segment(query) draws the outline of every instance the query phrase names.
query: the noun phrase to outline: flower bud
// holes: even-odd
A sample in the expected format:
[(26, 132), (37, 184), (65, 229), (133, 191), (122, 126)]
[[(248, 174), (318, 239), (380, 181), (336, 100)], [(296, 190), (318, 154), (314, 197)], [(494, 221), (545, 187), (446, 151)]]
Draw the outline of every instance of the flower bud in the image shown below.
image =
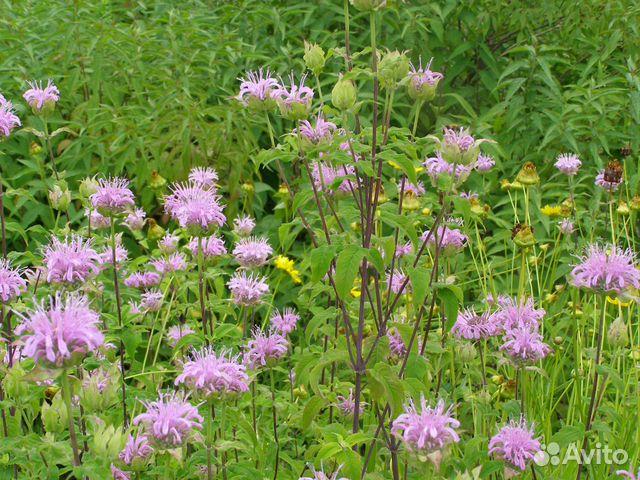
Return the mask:
[(99, 458), (104, 458), (109, 461), (113, 461), (117, 459), (120, 452), (126, 445), (127, 437), (121, 427), (115, 427), (112, 425), (107, 426), (101, 422), (95, 426), (95, 430), (92, 437), (90, 446), (91, 452)]
[(631, 200), (629, 206), (632, 211), (636, 211), (640, 210), (640, 197), (639, 195), (635, 195)]
[(305, 399), (308, 397), (308, 393), (305, 388), (303, 384), (298, 387), (294, 388), (293, 392), (296, 399)]
[(457, 352), (458, 356), (462, 362), (467, 363), (473, 361), (476, 357), (477, 353), (475, 348), (473, 344), (465, 342), (459, 346)]
[(303, 57), (306, 67), (310, 70), (317, 76), (322, 70), (325, 64), (325, 53), (322, 48), (318, 45), (309, 43), (305, 41), (305, 53)]
[(617, 213), (623, 216), (627, 216), (630, 214), (630, 210), (629, 206), (626, 202), (622, 201), (617, 208)]
[(58, 184), (54, 185), (53, 189), (49, 191), (48, 195), (51, 206), (55, 209), (61, 211), (66, 211), (71, 200), (70, 192), (66, 185), (66, 182), (62, 181)]
[(563, 344), (564, 342), (564, 338), (561, 336), (555, 336), (553, 340), (554, 344), (559, 346)]
[(524, 248), (533, 246), (536, 242), (532, 227), (528, 225), (524, 224), (517, 224), (512, 231), (512, 239), (517, 246)]
[(30, 146), (30, 154), (33, 156), (40, 154), (42, 151), (42, 147), (39, 143), (35, 142), (33, 142)]
[(340, 110), (349, 110), (354, 106), (357, 99), (357, 92), (354, 83), (350, 80), (344, 79), (341, 75), (338, 81), (332, 91), (331, 99), (334, 106)]
[(106, 410), (118, 400), (119, 372), (118, 367), (113, 367), (107, 371), (101, 369), (97, 369), (84, 377), (80, 394), (80, 402), (86, 412), (97, 412)]
[(87, 177), (82, 180), (79, 186), (79, 192), (82, 197), (87, 199), (93, 194), (97, 191), (98, 183), (95, 179), (95, 177)]
[(609, 345), (613, 347), (624, 347), (628, 345), (629, 341), (629, 337), (627, 327), (622, 318), (618, 317), (609, 327), (607, 340)]
[(158, 189), (163, 188), (166, 184), (166, 179), (160, 175), (157, 171), (153, 170), (151, 174), (150, 186), (154, 189)]
[(405, 54), (397, 51), (389, 51), (384, 54), (378, 65), (378, 76), (381, 88), (386, 88), (395, 89), (400, 81), (408, 75), (410, 66), (409, 60)]
[(149, 218), (147, 222), (149, 226), (148, 229), (148, 239), (154, 241), (159, 240), (164, 237), (165, 232), (164, 228), (157, 224), (157, 223), (153, 218)]
[(531, 162), (526, 162), (516, 177), (516, 181), (523, 185), (529, 186), (538, 185), (540, 181), (536, 166)]
[(350, 0), (352, 5), (357, 9), (363, 11), (372, 11), (384, 8), (386, 7), (387, 0)]

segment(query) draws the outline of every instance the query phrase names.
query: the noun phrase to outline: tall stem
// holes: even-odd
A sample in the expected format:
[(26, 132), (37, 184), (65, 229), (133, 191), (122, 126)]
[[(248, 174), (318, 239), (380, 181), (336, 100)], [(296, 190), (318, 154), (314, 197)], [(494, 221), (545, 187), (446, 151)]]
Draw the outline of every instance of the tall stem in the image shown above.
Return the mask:
[(71, 401), (71, 397), (70, 384), (67, 370), (64, 368), (61, 378), (61, 386), (63, 398), (67, 412), (68, 418), (68, 425), (73, 455), (73, 463), (74, 467), (79, 467), (81, 464), (79, 453), (78, 444), (75, 430), (72, 406)]
[[(115, 216), (112, 215), (110, 219), (111, 221), (111, 244), (114, 286), (116, 301), (118, 321), (118, 326), (121, 330), (123, 326), (121, 300), (117, 262), (117, 244), (115, 230)], [(124, 360), (125, 354), (124, 345), (122, 339), (122, 332), (120, 332), (120, 338), (119, 342), (120, 356), (121, 383), (122, 391), (122, 398), (123, 420), (125, 428), (128, 426), (128, 419), (126, 401), (125, 365)]]
[(277, 429), (277, 416), (275, 394), (275, 381), (274, 372), (273, 368), (270, 368), (270, 380), (271, 386), (272, 406), (273, 428), (274, 438), (276, 445), (276, 452), (274, 472), (274, 480), (277, 480), (278, 472), (279, 461), (280, 447)]
[(213, 401), (209, 399), (207, 402), (208, 410), (207, 435), (207, 476), (208, 480), (213, 480), (212, 456), (213, 442), (213, 430), (214, 412), (214, 408)]
[(198, 275), (199, 297), (200, 309), (203, 332), (205, 338), (205, 342), (208, 346), (209, 340), (207, 336), (207, 323), (205, 303), (204, 284), (204, 261), (203, 240), (202, 236), (198, 236)]

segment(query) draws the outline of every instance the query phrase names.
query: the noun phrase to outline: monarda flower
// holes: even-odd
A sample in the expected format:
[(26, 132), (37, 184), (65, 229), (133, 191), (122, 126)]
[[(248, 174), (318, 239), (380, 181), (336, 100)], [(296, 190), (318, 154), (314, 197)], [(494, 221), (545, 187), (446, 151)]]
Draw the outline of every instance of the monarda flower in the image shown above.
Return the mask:
[(332, 166), (323, 162), (315, 162), (312, 168), (312, 179), (316, 189), (330, 193), (336, 190), (340, 192), (349, 192), (357, 189), (357, 185), (344, 177), (348, 176), (355, 175), (355, 170), (353, 166), (348, 165), (337, 167)]
[(407, 352), (407, 346), (402, 336), (397, 328), (393, 327), (387, 331), (387, 337), (389, 341), (390, 350), (393, 355), (399, 358), (405, 357)]
[(43, 111), (48, 112), (52, 112), (59, 99), (59, 90), (51, 80), (47, 80), (47, 86), (43, 88), (42, 83), (37, 81), (27, 82), (30, 87), (22, 96), (32, 109), (34, 112), (38, 113)]
[(267, 334), (255, 328), (253, 338), (247, 344), (244, 356), (244, 361), (251, 369), (257, 369), (267, 366), (272, 366), (275, 362), (286, 354), (288, 349), (288, 342), (286, 338), (280, 334), (272, 331)]
[(238, 357), (234, 357), (227, 351), (223, 350), (220, 354), (216, 354), (211, 347), (207, 347), (202, 350), (193, 352), (190, 359), (184, 363), (183, 371), (175, 380), (176, 385), (184, 384), (199, 396), (207, 398), (225, 398), (246, 392), (250, 382), (245, 366), (238, 361)]
[(100, 257), (94, 249), (91, 239), (84, 240), (81, 236), (74, 235), (65, 238), (64, 243), (54, 236), (49, 245), (45, 248), (43, 262), (47, 272), (47, 282), (58, 284), (64, 283), (68, 284), (77, 283), (83, 283), (95, 276), (100, 272), (98, 265), (100, 261)]
[(564, 235), (570, 235), (574, 233), (575, 229), (574, 225), (572, 221), (568, 219), (563, 219), (559, 224), (558, 226), (560, 230), (560, 232)]
[(418, 200), (425, 192), (424, 184), (420, 181), (415, 184), (411, 183), (405, 179), (404, 179), (399, 182), (397, 186), (399, 195), (402, 192), (402, 198), (401, 198), (403, 209), (410, 211), (416, 210), (420, 207), (420, 203)]
[[(122, 235), (118, 234), (116, 237), (115, 261), (119, 264), (126, 261), (128, 258), (128, 252), (122, 243)], [(99, 263), (102, 268), (105, 268), (110, 265), (113, 265), (113, 254), (112, 247), (109, 243), (99, 255)]]
[(407, 242), (403, 245), (398, 245), (395, 251), (395, 254), (397, 258), (401, 258), (411, 254), (413, 253), (413, 246), (411, 242)]
[(130, 475), (117, 467), (113, 464), (111, 464), (110, 469), (111, 467), (111, 471), (112, 479), (115, 480), (131, 480), (131, 479)]
[(271, 324), (274, 330), (284, 336), (288, 335), (296, 329), (296, 325), (300, 318), (296, 311), (291, 308), (286, 308), (281, 312), (277, 309), (272, 315), (270, 319)]
[[(348, 396), (337, 395), (336, 399), (338, 403), (336, 405), (343, 416), (352, 416), (355, 412), (355, 401), (353, 395), (353, 389), (350, 389)], [(360, 414), (364, 411), (364, 408), (367, 404), (361, 401), (359, 406)]]
[(300, 477), (299, 480), (350, 480), (345, 477), (338, 478), (339, 472), (343, 466), (338, 467), (338, 469), (331, 474), (329, 473), (325, 473), (323, 468), (317, 470), (311, 465), (309, 468), (313, 477)]
[(261, 69), (258, 71), (249, 71), (244, 78), (239, 79), (241, 83), (239, 93), (236, 99), (240, 101), (247, 107), (257, 110), (271, 110), (275, 105), (276, 94), (280, 87), (278, 81), (272, 77), (269, 70), (264, 71)]
[(158, 290), (150, 290), (141, 294), (141, 303), (140, 307), (144, 310), (148, 312), (156, 312), (161, 309), (164, 296), (162, 292)]
[(179, 447), (187, 443), (193, 438), (195, 431), (202, 428), (203, 417), (199, 415), (197, 407), (188, 402), (188, 396), (181, 393), (159, 393), (159, 399), (151, 402), (143, 401), (143, 405), (147, 408), (146, 412), (137, 416), (133, 420), (133, 425), (141, 424), (146, 435), (157, 447), (170, 449)]
[(166, 258), (155, 259), (150, 262), (153, 267), (161, 274), (165, 274), (174, 273), (179, 271), (183, 271), (187, 269), (188, 265), (184, 253), (177, 252)]
[(172, 187), (172, 193), (165, 197), (165, 212), (177, 221), (181, 227), (187, 230), (192, 236), (203, 236), (224, 225), (226, 218), (223, 212), (223, 207), (220, 203), (220, 197), (213, 188), (205, 188), (198, 184), (192, 183), (176, 184)]
[(248, 275), (244, 272), (236, 272), (227, 284), (232, 294), (232, 300), (236, 305), (249, 306), (260, 304), (264, 296), (269, 293), (269, 287), (266, 282), (266, 278), (260, 276)]
[(154, 451), (153, 447), (149, 443), (148, 438), (144, 435), (137, 435), (135, 438), (133, 435), (129, 435), (128, 440), (123, 450), (119, 454), (119, 459), (125, 464), (131, 467), (135, 470), (138, 470), (146, 466), (147, 463)]
[(218, 175), (215, 169), (208, 167), (194, 167), (190, 172), (189, 177), (189, 181), (204, 188), (215, 188), (218, 180)]
[[(212, 259), (226, 254), (227, 250), (224, 243), (224, 240), (216, 235), (212, 235), (202, 239), (202, 245), (203, 255), (205, 259)], [(199, 252), (199, 241), (196, 237), (189, 242), (188, 247), (193, 257), (197, 259)]]
[(242, 216), (236, 218), (233, 223), (234, 227), (232, 231), (241, 237), (245, 237), (250, 236), (252, 232), (256, 225), (254, 219), (249, 216)]
[(440, 450), (449, 444), (459, 442), (460, 438), (456, 430), (461, 424), (451, 416), (452, 407), (445, 409), (444, 401), (439, 401), (435, 408), (428, 406), (424, 397), (421, 397), (420, 412), (412, 400), (405, 408), (405, 412), (393, 421), (391, 432), (403, 440), (409, 450), (429, 453)]
[(135, 206), (135, 198), (133, 192), (129, 189), (129, 180), (119, 177), (105, 179), (99, 179), (95, 193), (90, 196), (90, 200), (93, 208), (103, 215), (110, 216), (120, 214)]
[(442, 154), (439, 150), (434, 157), (427, 158), (423, 164), (431, 180), (433, 186), (437, 186), (439, 182), (440, 177), (445, 176), (452, 177), (456, 185), (463, 183), (468, 177), (472, 170), (471, 166), (467, 166), (460, 164), (455, 165), (455, 176), (454, 173), (454, 165), (443, 158)]
[(238, 241), (232, 253), (235, 259), (242, 267), (249, 268), (253, 268), (261, 266), (267, 263), (269, 257), (273, 251), (266, 238), (247, 237), (249, 238), (243, 238)]
[(444, 160), (451, 164), (458, 165), (473, 166), (478, 158), (479, 152), (479, 146), (480, 142), (475, 140), (466, 129), (462, 128), (458, 130), (445, 127), (443, 139), (441, 143), (441, 153)]
[(497, 335), (501, 329), (495, 322), (495, 317), (488, 312), (476, 313), (473, 308), (468, 308), (460, 312), (452, 329), (452, 333), (459, 338), (470, 340), (476, 340), (485, 339)]
[(20, 119), (15, 115), (12, 103), (8, 101), (0, 94), (0, 134), (5, 138), (9, 136), (14, 128), (21, 125)]
[(495, 165), (495, 161), (490, 155), (479, 154), (475, 164), (474, 169), (478, 172), (482, 173), (486, 173), (492, 170)]
[(168, 341), (169, 345), (174, 349), (180, 339), (187, 335), (193, 334), (196, 332), (192, 328), (187, 325), (180, 325), (176, 326), (173, 326), (168, 329), (166, 334)]
[(19, 342), (23, 347), (22, 352), (24, 356), (30, 357), (37, 363), (41, 361), (48, 366), (55, 367), (66, 367), (74, 364), (88, 353), (97, 349), (104, 343), (104, 336), (98, 328), (99, 315), (89, 307), (88, 299), (83, 296), (70, 295), (64, 298), (59, 295), (50, 298), (48, 306), (43, 303), (37, 305), (35, 310), (28, 312), (24, 322), (16, 328), (16, 334), (23, 334)]
[(633, 251), (629, 249), (625, 250), (617, 246), (609, 245), (610, 246), (590, 245), (585, 254), (579, 257), (580, 263), (575, 266), (571, 273), (571, 281), (574, 286), (597, 292), (605, 293), (622, 294), (631, 289), (640, 289), (640, 272), (635, 264), (636, 257)]
[(432, 59), (423, 69), (421, 58), (420, 58), (417, 70), (414, 65), (410, 64), (408, 91), (409, 96), (413, 99), (421, 101), (429, 101), (434, 98), (438, 84), (445, 76), (441, 73), (432, 71), (430, 68), (432, 63)]
[(513, 297), (500, 296), (497, 301), (498, 309), (493, 315), (493, 319), (496, 326), (501, 331), (506, 331), (518, 327), (525, 327), (537, 329), (546, 313), (544, 309), (535, 308), (535, 302), (530, 298), (525, 300), (523, 299), (519, 301)]
[(16, 298), (26, 291), (27, 287), (26, 281), (22, 276), (22, 272), (20, 269), (12, 267), (10, 261), (7, 259), (0, 259), (0, 301), (5, 304), (8, 303)]
[(127, 215), (123, 222), (130, 230), (135, 231), (140, 231), (144, 226), (146, 214), (144, 210), (140, 208), (136, 208)]
[(132, 288), (147, 289), (159, 285), (161, 280), (161, 276), (157, 273), (153, 272), (135, 272), (125, 279), (123, 283), (127, 286)]
[(617, 476), (627, 478), (631, 480), (640, 480), (640, 468), (638, 469), (637, 474), (635, 474), (632, 467), (630, 467), (629, 470), (617, 470), (615, 473)]
[(511, 420), (507, 425), (503, 426), (497, 434), (490, 439), (489, 446), (489, 454), (505, 461), (513, 468), (523, 471), (527, 468), (527, 464), (541, 451), (541, 446), (539, 441), (535, 436), (532, 425), (531, 427), (523, 417), (519, 421)]
[(457, 229), (451, 229), (443, 225), (437, 228), (437, 234), (430, 234), (430, 231), (424, 232), (421, 237), (422, 242), (426, 241), (428, 246), (432, 249), (439, 248), (444, 256), (452, 256), (464, 249), (468, 241), (468, 237)]
[(411, 282), (404, 283), (407, 279), (407, 276), (402, 270), (396, 269), (392, 272), (388, 272), (386, 275), (386, 282), (388, 287), (392, 293), (397, 295), (401, 293), (409, 293), (411, 288)]
[(503, 339), (504, 343), (499, 349), (503, 351), (517, 364), (529, 364), (534, 363), (544, 358), (552, 351), (550, 347), (542, 341), (543, 337), (538, 332), (535, 327), (527, 326), (517, 326), (507, 330)]
[(560, 172), (568, 176), (575, 176), (581, 167), (582, 163), (577, 155), (572, 153), (570, 154), (562, 154), (558, 156), (554, 165)]
[(303, 140), (311, 145), (316, 145), (330, 142), (337, 127), (334, 123), (326, 121), (321, 113), (318, 115), (314, 126), (307, 120), (300, 121), (299, 132)]
[(314, 95), (314, 90), (304, 85), (306, 75), (302, 76), (298, 85), (296, 85), (294, 75), (290, 74), (290, 86), (280, 85), (273, 93), (273, 97), (275, 97), (281, 113), (286, 119), (293, 120), (304, 120), (308, 115)]
[(180, 241), (180, 237), (176, 235), (171, 233), (166, 233), (162, 239), (158, 241), (158, 247), (161, 252), (165, 255), (169, 255), (174, 253), (177, 249)]
[(85, 209), (85, 214), (89, 219), (89, 223), (91, 228), (95, 230), (110, 228), (111, 226), (111, 218), (102, 214), (96, 210), (90, 209)]

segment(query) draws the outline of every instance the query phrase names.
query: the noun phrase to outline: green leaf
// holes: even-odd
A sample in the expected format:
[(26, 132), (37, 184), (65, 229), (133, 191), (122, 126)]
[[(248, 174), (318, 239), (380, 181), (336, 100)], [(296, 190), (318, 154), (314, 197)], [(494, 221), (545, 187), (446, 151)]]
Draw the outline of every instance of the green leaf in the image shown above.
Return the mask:
[(311, 261), (311, 281), (315, 283), (321, 280), (327, 273), (331, 264), (334, 259), (337, 248), (335, 245), (321, 245), (311, 251), (310, 259)]
[(408, 269), (408, 273), (410, 278), (413, 295), (413, 300), (414, 308), (418, 310), (426, 298), (429, 287), (429, 272), (424, 268), (419, 266), (415, 268)]
[(443, 305), (444, 311), (446, 318), (445, 328), (448, 333), (457, 319), (459, 307), (459, 304), (462, 303), (461, 298), (461, 291), (459, 291), (459, 287), (448, 286), (439, 288), (437, 292), (438, 297)]
[(343, 249), (338, 258), (336, 265), (336, 276), (335, 280), (337, 293), (341, 299), (347, 298), (351, 289), (353, 288), (354, 282), (360, 266), (360, 264), (367, 251), (361, 247), (356, 245), (346, 245)]
[(306, 404), (303, 411), (301, 425), (302, 429), (306, 431), (310, 426), (313, 420), (324, 406), (327, 401), (322, 397), (317, 395), (310, 398)]

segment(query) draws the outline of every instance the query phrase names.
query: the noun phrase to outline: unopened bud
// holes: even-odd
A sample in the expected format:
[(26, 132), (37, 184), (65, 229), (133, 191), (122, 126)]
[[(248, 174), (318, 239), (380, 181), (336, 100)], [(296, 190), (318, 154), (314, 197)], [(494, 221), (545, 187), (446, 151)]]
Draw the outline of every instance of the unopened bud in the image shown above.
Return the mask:
[(378, 76), (381, 88), (386, 88), (395, 89), (400, 81), (408, 75), (410, 66), (409, 60), (405, 54), (397, 51), (389, 51), (384, 54), (378, 65)]
[(331, 101), (336, 108), (340, 110), (349, 110), (354, 106), (357, 99), (357, 91), (354, 83), (350, 80), (346, 79), (341, 75), (334, 87), (331, 96)]
[(71, 195), (69, 190), (66, 185), (66, 182), (62, 181), (58, 184), (54, 185), (53, 189), (49, 191), (48, 195), (49, 199), (51, 205), (54, 209), (62, 211), (66, 211), (68, 207), (71, 200)]
[(622, 318), (618, 317), (610, 326), (608, 331), (608, 335), (607, 339), (610, 346), (615, 347), (623, 347), (627, 345), (629, 341), (629, 337), (627, 327)]
[(321, 72), (325, 64), (325, 53), (322, 48), (318, 45), (309, 43), (305, 41), (305, 46), (304, 44), (305, 51), (303, 59), (307, 68), (317, 75)]
[(531, 162), (526, 162), (516, 177), (516, 181), (523, 185), (529, 186), (538, 185), (540, 181), (536, 166)]

